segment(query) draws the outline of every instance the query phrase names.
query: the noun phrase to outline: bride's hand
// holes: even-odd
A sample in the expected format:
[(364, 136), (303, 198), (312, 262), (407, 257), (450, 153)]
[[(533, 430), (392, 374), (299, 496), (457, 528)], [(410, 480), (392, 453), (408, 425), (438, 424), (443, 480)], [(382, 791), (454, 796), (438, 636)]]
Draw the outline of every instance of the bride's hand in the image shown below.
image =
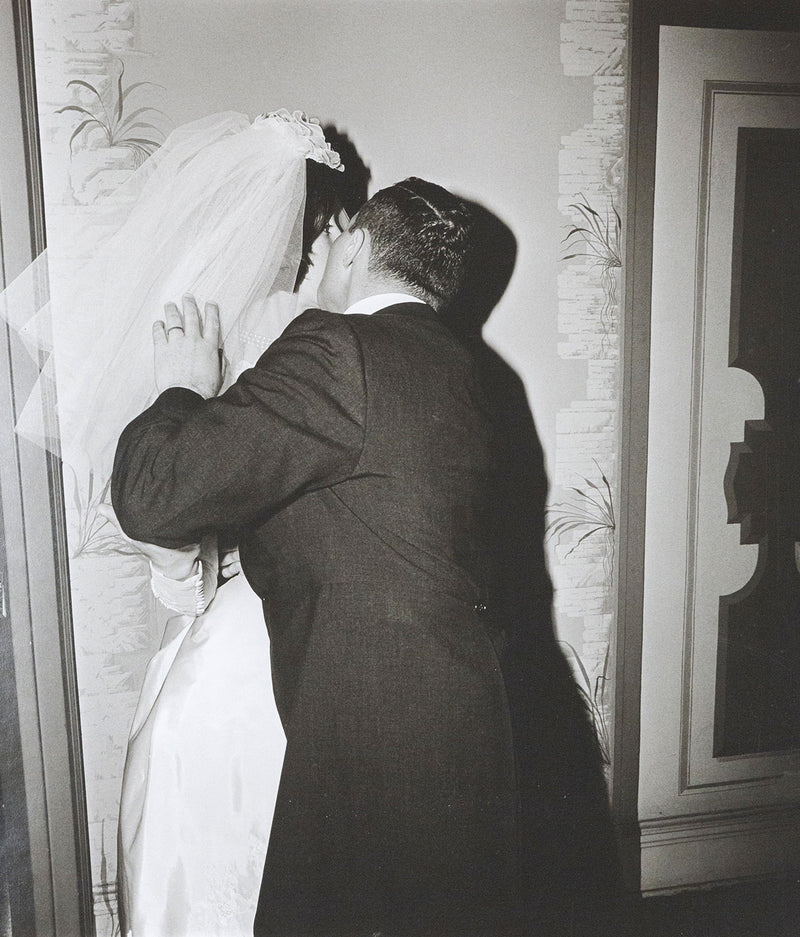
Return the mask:
[(239, 547), (227, 552), (222, 556), (220, 564), (220, 575), (225, 579), (229, 579), (240, 573), (242, 569), (239, 554)]
[(194, 391), (207, 399), (216, 395), (221, 385), (220, 338), (219, 311), (215, 303), (209, 302), (205, 304), (205, 314), (202, 322), (194, 296), (186, 295), (182, 301), (182, 313), (174, 303), (166, 303), (164, 320), (156, 321), (153, 326), (154, 358), (156, 384), (159, 394), (170, 387), (183, 387)]
[(193, 544), (178, 548), (166, 548), (157, 545), (131, 539), (124, 534), (120, 527), (112, 506), (108, 504), (101, 504), (98, 508), (98, 512), (119, 531), (121, 537), (131, 544), (150, 561), (153, 567), (161, 573), (164, 577), (175, 580), (183, 580), (195, 574), (197, 570), (196, 562), (199, 556), (200, 550), (200, 544)]

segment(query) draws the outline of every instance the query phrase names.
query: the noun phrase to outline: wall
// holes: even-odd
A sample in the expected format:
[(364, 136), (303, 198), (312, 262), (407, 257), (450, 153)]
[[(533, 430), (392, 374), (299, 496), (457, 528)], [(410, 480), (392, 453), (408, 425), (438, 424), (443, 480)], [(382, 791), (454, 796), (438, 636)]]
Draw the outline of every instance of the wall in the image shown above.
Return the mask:
[[(599, 728), (612, 717), (604, 697), (603, 661), (613, 620), (611, 600), (614, 549), (613, 496), (616, 475), (617, 415), (618, 237), (613, 208), (622, 204), (627, 0), (294, 0), (57, 0), (33, 0), (50, 232), (54, 243), (64, 242), (73, 216), (90, 213), (97, 197), (120, 182), (137, 162), (131, 150), (100, 148), (90, 127), (68, 142), (81, 120), (79, 112), (55, 113), (67, 103), (89, 105), (92, 93), (69, 79), (87, 80), (111, 93), (120, 62), (125, 62), (125, 82), (156, 82), (135, 93), (164, 112), (143, 117), (165, 128), (226, 108), (254, 115), (278, 107), (301, 108), (348, 133), (371, 168), (373, 190), (412, 173), (432, 178), (485, 205), (511, 229), (519, 247), (511, 284), (486, 326), (485, 337), (524, 380), (545, 452), (551, 483), (552, 519), (557, 525), (550, 540), (559, 633), (582, 659), (587, 673), (576, 672), (595, 701)], [(82, 713), (99, 933), (113, 930), (113, 842), (125, 736), (146, 656), (157, 646), (159, 629), (137, 560), (90, 556), (82, 549), (72, 562)], [(97, 583), (116, 581), (115, 596), (100, 599)]]
[(558, 144), (561, 136), (591, 119), (590, 82), (564, 78), (559, 59), (559, 31), (565, 8), (561, 0), (501, 3), (425, 0), (265, 2), (242, 0), (221, 4), (208, 0), (138, 0), (138, 43), (149, 54), (130, 63), (131, 81), (146, 77), (163, 85), (162, 107), (178, 123), (218, 110), (233, 109), (252, 114), (282, 106), (300, 108), (347, 131), (372, 169), (374, 189), (411, 174), (432, 178), (484, 203), (510, 227), (519, 241), (518, 268), (488, 333), (525, 377), (543, 438), (553, 439), (557, 406), (581, 387), (580, 368), (565, 368), (554, 386), (557, 289), (555, 276), (564, 221), (553, 195), (558, 189)]
[[(614, 504), (617, 434), (619, 232), (614, 212), (622, 202), (627, 14), (628, 0), (519, 2), (420, 0), (265, 2), (241, 0), (223, 5), (205, 0), (187, 6), (185, 0), (138, 0), (138, 44), (150, 54), (131, 63), (131, 76), (160, 82), (164, 110), (178, 123), (224, 108), (253, 114), (281, 106), (303, 109), (346, 130), (373, 171), (373, 190), (411, 174), (432, 178), (485, 205), (510, 227), (518, 242), (517, 268), (484, 333), (487, 339), (523, 378), (547, 459), (555, 530), (550, 543), (560, 633), (582, 656), (589, 678), (580, 678), (603, 710), (603, 674), (613, 613), (610, 597), (614, 568)], [(579, 231), (564, 241), (572, 227), (589, 227), (588, 241)]]

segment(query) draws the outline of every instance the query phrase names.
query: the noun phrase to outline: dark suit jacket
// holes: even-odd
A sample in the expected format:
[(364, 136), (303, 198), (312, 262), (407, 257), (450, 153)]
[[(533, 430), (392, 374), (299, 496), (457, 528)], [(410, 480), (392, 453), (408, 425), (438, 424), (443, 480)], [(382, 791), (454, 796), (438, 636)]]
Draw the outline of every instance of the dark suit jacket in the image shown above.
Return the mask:
[(239, 527), (244, 571), (263, 602), (271, 640), (274, 688), (288, 742), (255, 933), (289, 937), (314, 935), (505, 934), (511, 929), (517, 902), (519, 812), (518, 788), (507, 694), (497, 655), (487, 593), (486, 486), (490, 462), (489, 428), (470, 355), (426, 305), (402, 304), (365, 316), (306, 311), (223, 396), (206, 401), (187, 389), (169, 389), (122, 433), (111, 491), (120, 523), (130, 536), (168, 546), (184, 544), (220, 527)]

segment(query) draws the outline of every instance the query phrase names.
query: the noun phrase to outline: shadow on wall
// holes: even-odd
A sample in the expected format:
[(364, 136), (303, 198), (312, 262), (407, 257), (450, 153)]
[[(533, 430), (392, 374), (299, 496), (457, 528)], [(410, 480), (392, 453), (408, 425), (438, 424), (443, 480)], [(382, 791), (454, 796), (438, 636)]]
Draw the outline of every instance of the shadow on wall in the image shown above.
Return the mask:
[(481, 338), (482, 328), (505, 292), (516, 264), (517, 244), (515, 236), (506, 224), (482, 205), (469, 203), (476, 216), (473, 254), (467, 279), (451, 309), (446, 314), (449, 327), (470, 346), (480, 369), (483, 388), (493, 429), (496, 458), (495, 496), (492, 506), (495, 593), (502, 597), (502, 611), (506, 621), (528, 620), (538, 634), (548, 639), (553, 636), (552, 609), (553, 589), (547, 569), (544, 549), (545, 515), (548, 487), (543, 453), (522, 381), (515, 371)]
[(338, 153), (345, 168), (341, 183), (341, 196), (346, 211), (351, 219), (367, 199), (369, 183), (371, 178), (371, 170), (364, 162), (355, 145), (346, 132), (340, 130), (333, 124), (327, 124), (322, 127), (326, 139), (330, 144), (332, 149)]
[(507, 689), (517, 761), (523, 840), (521, 879), (531, 921), (537, 921), (542, 934), (597, 935), (620, 933), (618, 864), (599, 745), (588, 712), (554, 632), (552, 612), (553, 591), (544, 551), (545, 511), (548, 488), (543, 453), (521, 378), (483, 339), (480, 331), (505, 291), (514, 269), (518, 247), (513, 232), (496, 216), (480, 204), (470, 203), (477, 219), (474, 252), (466, 284), (445, 316), (449, 326), (470, 348), (479, 367), (486, 408), (492, 425), (494, 462), (489, 508), (491, 552), (490, 620)]

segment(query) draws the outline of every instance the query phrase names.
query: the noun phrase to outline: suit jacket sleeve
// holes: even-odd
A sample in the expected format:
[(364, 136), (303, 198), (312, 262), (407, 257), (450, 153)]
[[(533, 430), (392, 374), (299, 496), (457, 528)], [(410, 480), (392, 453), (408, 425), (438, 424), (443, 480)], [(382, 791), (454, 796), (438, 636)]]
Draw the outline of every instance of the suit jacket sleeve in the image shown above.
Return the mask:
[(208, 400), (185, 388), (169, 388), (123, 431), (118, 445), (112, 479), (112, 502), (123, 530), (132, 538), (171, 547), (198, 541), (207, 531), (249, 524), (305, 492), (333, 484), (348, 476), (359, 460), (363, 443), (365, 400), (363, 363), (357, 339), (344, 317), (313, 310), (298, 317), (256, 363), (222, 396)]

